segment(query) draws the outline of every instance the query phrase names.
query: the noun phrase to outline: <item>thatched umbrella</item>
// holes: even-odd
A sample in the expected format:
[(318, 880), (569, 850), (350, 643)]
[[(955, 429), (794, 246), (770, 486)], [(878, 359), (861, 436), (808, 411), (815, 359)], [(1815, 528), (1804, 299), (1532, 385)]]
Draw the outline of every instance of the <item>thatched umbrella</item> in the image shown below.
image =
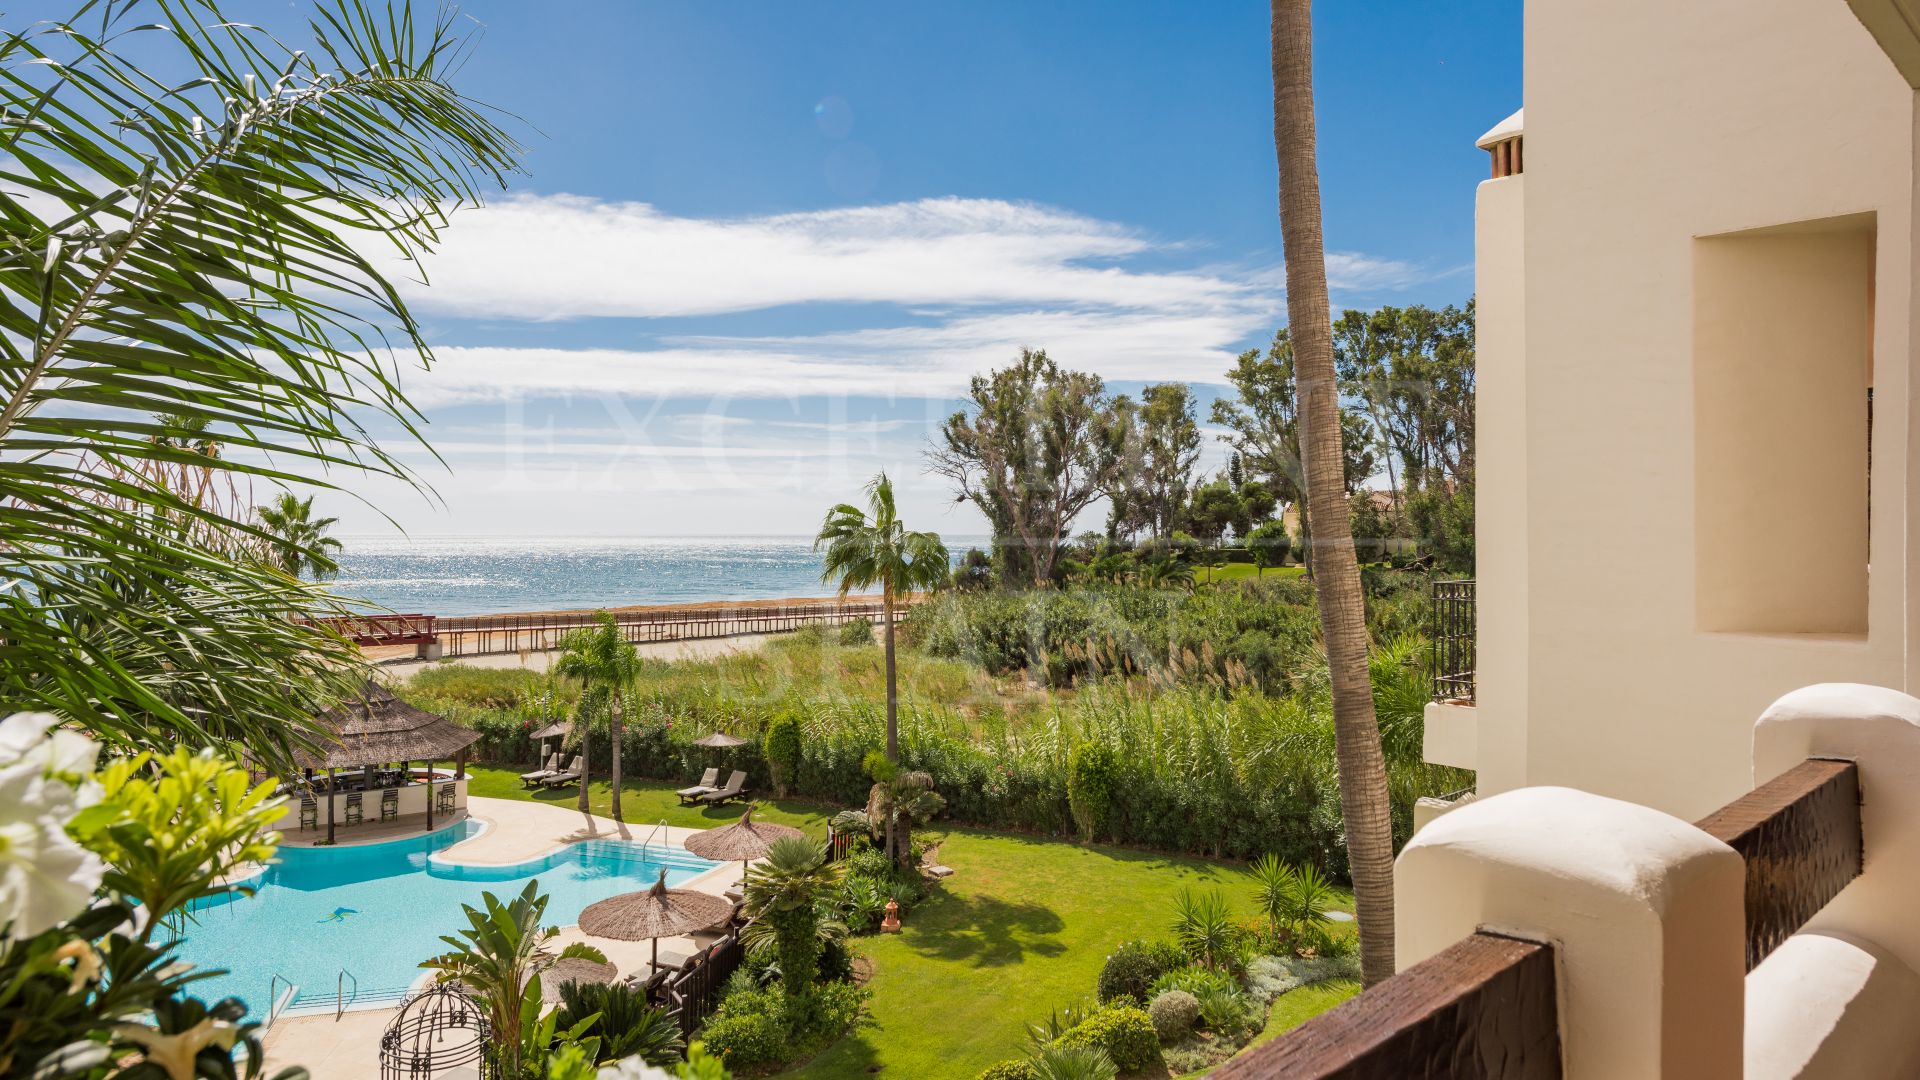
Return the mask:
[(692, 890), (670, 889), (666, 886), (666, 872), (663, 868), (656, 883), (646, 891), (623, 894), (591, 904), (581, 912), (578, 924), (583, 933), (593, 936), (632, 941), (652, 939), (652, 966), (658, 968), (658, 938), (665, 936), (674, 936), (712, 927), (731, 915), (733, 905), (722, 897)]
[[(547, 738), (558, 738), (563, 739), (572, 733), (572, 722), (564, 719), (554, 721), (530, 734), (529, 738), (537, 742), (543, 743)], [(537, 754), (535, 764), (539, 765), (541, 761), (541, 755)]]
[(755, 822), (753, 818), (754, 806), (750, 805), (740, 819), (724, 827), (703, 831), (687, 838), (684, 842), (686, 849), (700, 857), (716, 861), (741, 860), (744, 874), (748, 861), (765, 856), (774, 842), (783, 838), (805, 836), (800, 829), (784, 825)]
[(550, 963), (542, 973), (543, 995), (557, 1000), (560, 986), (569, 983), (592, 984), (609, 984), (616, 980), (618, 969), (614, 964), (594, 961), (583, 957), (563, 957)]
[(693, 745), (707, 748), (728, 749), (739, 747), (747, 744), (748, 740), (722, 732), (715, 732), (695, 741)]

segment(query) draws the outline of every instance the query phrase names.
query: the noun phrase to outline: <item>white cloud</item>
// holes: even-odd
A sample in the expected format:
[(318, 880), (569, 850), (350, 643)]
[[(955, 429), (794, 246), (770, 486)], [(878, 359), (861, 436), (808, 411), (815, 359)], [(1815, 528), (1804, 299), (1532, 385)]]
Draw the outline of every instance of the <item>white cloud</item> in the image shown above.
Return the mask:
[(403, 289), (412, 304), (472, 317), (532, 319), (709, 315), (807, 303), (883, 303), (939, 306), (1055, 304), (1214, 310), (1270, 301), (1265, 288), (1238, 276), (1192, 271), (1139, 271), (1120, 268), (1117, 262), (1172, 248), (1125, 226), (1038, 205), (987, 199), (940, 198), (885, 205), (737, 218), (680, 218), (639, 202), (608, 202), (568, 195), (522, 195), (456, 215), (439, 251), (423, 264), (432, 287), (409, 280)]

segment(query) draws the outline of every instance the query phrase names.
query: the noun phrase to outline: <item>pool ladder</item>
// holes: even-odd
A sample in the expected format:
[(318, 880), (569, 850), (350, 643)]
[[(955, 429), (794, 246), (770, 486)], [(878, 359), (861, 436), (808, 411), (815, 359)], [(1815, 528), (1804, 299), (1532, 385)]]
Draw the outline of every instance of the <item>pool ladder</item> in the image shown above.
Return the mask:
[[(263, 1033), (269, 1031), (298, 993), (298, 987), (283, 975), (276, 972), (270, 979), (269, 990), (269, 999), (272, 1003), (267, 1017), (263, 1025)], [(276, 989), (282, 984), (286, 987), (283, 991)]]
[[(357, 978), (344, 968), (339, 971), (336, 984), (336, 1022), (343, 1015), (346, 1005), (352, 1003), (358, 996), (359, 991)], [(351, 982), (351, 996), (347, 991), (349, 982)]]
[(663, 818), (653, 828), (650, 832), (647, 840), (643, 842), (643, 852), (651, 845), (660, 832), (668, 827), (667, 819)]

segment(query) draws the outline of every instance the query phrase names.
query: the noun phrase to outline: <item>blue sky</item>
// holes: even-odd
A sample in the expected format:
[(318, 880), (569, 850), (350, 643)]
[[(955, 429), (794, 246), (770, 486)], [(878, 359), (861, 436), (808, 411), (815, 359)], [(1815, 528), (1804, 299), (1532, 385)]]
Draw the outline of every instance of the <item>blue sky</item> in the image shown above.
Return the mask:
[[(1264, 343), (1283, 321), (1266, 6), (1258, 3), (694, 3), (473, 0), (462, 9), (486, 29), (459, 81), (468, 93), (525, 118), (528, 173), (503, 200), (457, 217), (425, 286), (407, 289), (441, 354), (435, 369), (408, 381), (450, 469), (425, 468), (437, 500), (376, 482), (357, 490), (413, 534), (802, 534), (881, 466), (895, 474), (911, 524), (956, 533), (982, 532), (980, 519), (922, 471), (921, 451), (972, 375), (1032, 344), (1127, 391), (1164, 378), (1216, 384), (1233, 352)], [(1471, 288), (1473, 190), (1487, 168), (1472, 139), (1520, 105), (1520, 2), (1320, 3), (1317, 48), (1322, 180), (1336, 306), (1464, 302)], [(387, 528), (372, 508), (325, 496), (347, 533)]]

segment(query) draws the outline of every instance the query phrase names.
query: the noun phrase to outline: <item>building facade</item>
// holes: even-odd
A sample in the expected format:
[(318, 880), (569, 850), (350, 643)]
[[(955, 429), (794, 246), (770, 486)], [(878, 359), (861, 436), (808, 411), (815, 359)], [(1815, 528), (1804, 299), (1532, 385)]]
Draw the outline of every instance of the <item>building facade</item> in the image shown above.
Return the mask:
[(1494, 170), (1477, 192), (1478, 404), (1476, 692), (1473, 701), (1429, 708), (1429, 759), (1476, 769), (1480, 796), (1532, 785), (1570, 786), (1692, 819), (1750, 788), (1753, 719), (1784, 692), (1813, 683), (1849, 681), (1915, 691), (1920, 607), (1911, 602), (1920, 552), (1915, 444), (1915, 73), (1920, 73), (1919, 13), (1891, 0), (1800, 4), (1624, 0), (1604, 7), (1530, 2), (1526, 11), (1525, 108), (1483, 136)]

